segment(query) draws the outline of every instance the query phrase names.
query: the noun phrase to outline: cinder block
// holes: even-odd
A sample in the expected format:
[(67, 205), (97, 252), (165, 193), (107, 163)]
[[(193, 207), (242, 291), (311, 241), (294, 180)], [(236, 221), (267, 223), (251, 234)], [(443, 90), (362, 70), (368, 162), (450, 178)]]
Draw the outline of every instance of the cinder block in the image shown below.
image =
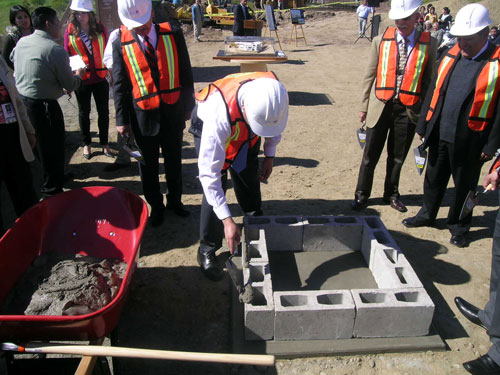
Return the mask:
[(361, 250), (361, 235), (364, 227), (353, 217), (341, 217), (326, 216), (322, 217), (305, 217), (303, 244), (303, 251), (357, 251)]
[(263, 228), (258, 231), (259, 234), (257, 239), (248, 241), (245, 235), (245, 244), (243, 248), (242, 261), (244, 265), (252, 261), (256, 261), (267, 262), (269, 261), (266, 242), (265, 237), (265, 232)]
[(264, 216), (244, 216), (244, 229), (245, 241), (248, 242), (256, 240), (259, 240), (260, 236), (260, 230), (270, 225), (271, 223), (271, 218)]
[(251, 304), (244, 304), (244, 314), (245, 336), (245, 340), (272, 340), (274, 336), (274, 315), (275, 315), (272, 289), (272, 285), (269, 278), (264, 277), (264, 282), (250, 282), (251, 287), (252, 285), (254, 298)]
[(423, 288), (408, 288), (406, 289), (362, 290), (351, 290), (356, 308), (356, 317), (354, 325), (354, 337), (390, 337), (423, 336), (428, 334), (434, 310), (434, 304)]
[(336, 290), (332, 291), (310, 291), (274, 292), (275, 314), (275, 340), (281, 341), (296, 340), (310, 340), (351, 338), (355, 316), (355, 308), (351, 293), (347, 290)]
[(248, 233), (248, 240), (253, 240), (257, 239), (259, 235), (258, 230), (264, 229), (267, 248), (268, 251), (302, 251), (303, 237), (303, 220), (301, 216), (263, 216), (259, 217), (245, 217), (244, 221), (245, 225), (245, 233)]
[[(245, 285), (248, 283), (262, 283), (266, 282), (266, 287), (268, 286), (272, 288), (272, 281), (271, 277), (270, 266), (268, 262), (251, 261), (247, 266), (243, 268), (243, 280)], [(272, 289), (270, 291), (270, 296), (272, 296)]]
[(399, 250), (392, 248), (388, 248), (377, 244), (373, 253), (373, 265), (371, 269), (372, 274), (379, 288), (385, 289), (404, 288), (424, 288), (418, 277), (404, 255)]

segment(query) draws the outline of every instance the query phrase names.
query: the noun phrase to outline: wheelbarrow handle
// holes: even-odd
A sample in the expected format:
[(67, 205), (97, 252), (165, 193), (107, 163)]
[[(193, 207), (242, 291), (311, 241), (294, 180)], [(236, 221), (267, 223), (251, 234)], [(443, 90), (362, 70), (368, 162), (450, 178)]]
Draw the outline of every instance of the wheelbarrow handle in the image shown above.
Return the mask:
[(62, 345), (51, 343), (28, 343), (24, 347), (9, 343), (4, 343), (0, 345), (1, 350), (5, 350), (29, 353), (62, 354), (89, 356), (101, 356), (139, 358), (190, 361), (240, 364), (249, 365), (274, 366), (275, 362), (275, 357), (271, 355), (255, 355), (237, 354), (215, 353), (192, 352), (157, 350), (122, 347), (96, 346), (94, 345)]

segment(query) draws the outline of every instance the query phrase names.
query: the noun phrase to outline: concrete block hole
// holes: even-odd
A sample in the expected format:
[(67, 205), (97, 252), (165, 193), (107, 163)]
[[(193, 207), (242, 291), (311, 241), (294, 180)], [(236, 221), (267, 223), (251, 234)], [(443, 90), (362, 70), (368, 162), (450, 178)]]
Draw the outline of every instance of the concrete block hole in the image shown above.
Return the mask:
[(393, 264), (395, 264), (397, 259), (397, 250), (393, 249), (384, 249), (384, 253), (389, 261)]
[(386, 294), (382, 293), (362, 293), (359, 295), (362, 302), (367, 304), (374, 303), (381, 303), (385, 302), (386, 298)]
[(418, 302), (419, 298), (419, 292), (402, 292), (398, 293), (395, 293), (395, 296), (398, 301), (403, 302)]
[(380, 226), (380, 221), (376, 218), (365, 218), (365, 221), (370, 228), (375, 229), (379, 228)]
[(333, 220), (337, 223), (346, 224), (350, 224), (357, 223), (357, 221), (355, 217), (337, 217)]
[(253, 296), (252, 305), (255, 306), (267, 306), (267, 300), (263, 292), (263, 288), (261, 287), (252, 287), (253, 289)]
[(281, 224), (294, 224), (298, 223), (298, 219), (294, 217), (285, 217), (281, 218), (276, 218), (276, 223)]
[(284, 307), (288, 307), (301, 306), (307, 305), (307, 296), (301, 295), (281, 295), (280, 298), (281, 305)]
[(255, 244), (250, 243), (247, 248), (248, 254), (248, 259), (258, 259), (262, 258), (259, 250), (255, 245)]
[(342, 304), (344, 299), (342, 294), (322, 294), (324, 295), (319, 295), (317, 296), (317, 300), (319, 304), (328, 305), (340, 305)]
[(386, 245), (390, 243), (390, 241), (386, 234), (387, 233), (385, 233), (381, 231), (375, 231), (374, 234), (375, 237), (378, 242)]
[(311, 217), (306, 219), (309, 224), (325, 224), (329, 223), (329, 219), (328, 218), (316, 217)]
[(248, 224), (251, 225), (257, 225), (268, 224), (270, 223), (270, 219), (269, 218), (249, 217), (248, 220)]
[(407, 281), (404, 275), (405, 271), (403, 267), (396, 267), (395, 269), (396, 275), (397, 275), (399, 279), (402, 284), (407, 284)]
[(256, 266), (250, 265), (249, 269), (250, 271), (250, 278), (252, 281), (253, 282), (263, 282), (264, 280), (264, 266)]

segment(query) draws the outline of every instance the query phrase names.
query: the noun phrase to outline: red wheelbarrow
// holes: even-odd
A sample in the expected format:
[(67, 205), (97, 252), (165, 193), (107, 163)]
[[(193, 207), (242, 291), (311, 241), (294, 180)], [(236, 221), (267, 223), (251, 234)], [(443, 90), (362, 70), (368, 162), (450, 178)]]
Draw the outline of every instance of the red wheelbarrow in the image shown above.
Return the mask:
[(107, 187), (89, 187), (69, 191), (42, 201), (23, 214), (0, 240), (0, 306), (4, 303), (8, 294), (36, 258), (44, 253), (59, 252), (87, 255), (102, 258), (113, 258), (126, 262), (128, 266), (119, 291), (113, 300), (103, 308), (90, 314), (74, 316), (48, 316), (0, 315), (0, 341), (24, 342), (34, 340), (76, 340), (93, 341), (107, 336), (117, 324), (136, 266), (141, 241), (148, 217), (147, 207), (144, 201), (132, 193), (117, 188)]

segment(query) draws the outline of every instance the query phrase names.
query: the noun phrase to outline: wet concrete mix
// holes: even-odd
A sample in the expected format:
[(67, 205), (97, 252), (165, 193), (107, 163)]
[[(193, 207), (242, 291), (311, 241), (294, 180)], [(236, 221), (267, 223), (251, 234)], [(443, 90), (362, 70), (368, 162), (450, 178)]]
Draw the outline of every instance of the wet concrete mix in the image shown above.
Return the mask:
[(1, 314), (14, 315), (82, 315), (94, 312), (109, 304), (119, 291), (124, 276), (127, 269), (127, 263), (116, 259), (104, 259), (75, 254), (47, 253), (36, 258), (33, 263), (9, 294), (4, 305), (1, 310)]

